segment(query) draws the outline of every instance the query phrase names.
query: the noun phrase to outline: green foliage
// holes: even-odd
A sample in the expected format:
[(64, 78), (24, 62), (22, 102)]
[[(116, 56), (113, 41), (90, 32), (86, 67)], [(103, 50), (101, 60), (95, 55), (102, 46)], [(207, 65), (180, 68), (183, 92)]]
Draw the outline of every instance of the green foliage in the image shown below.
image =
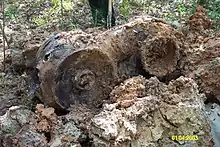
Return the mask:
[(31, 20), (39, 26), (46, 26), (47, 25), (47, 21), (45, 19), (37, 17), (36, 17)]
[(7, 5), (7, 6), (5, 10), (5, 15), (6, 19), (14, 20), (18, 17), (19, 13), (19, 12), (16, 6), (12, 4), (11, 4)]
[(61, 2), (61, 0), (51, 0), (51, 2), (53, 6), (54, 9), (58, 8), (60, 6)]
[(179, 3), (178, 6), (178, 11), (181, 13), (185, 12), (186, 10), (185, 6), (181, 3)]
[(71, 0), (67, 0), (63, 2), (63, 6), (64, 10), (67, 10), (68, 11), (73, 9), (72, 5)]
[[(208, 13), (208, 15), (212, 20), (214, 29), (219, 29), (220, 25), (219, 26), (220, 16), (220, 1), (218, 0), (211, 0), (213, 1), (207, 0), (193, 0), (189, 3), (183, 3), (182, 0), (178, 0), (177, 3), (177, 9), (179, 14), (186, 20), (188, 20), (188, 16), (189, 17), (193, 14), (194, 14), (196, 10), (196, 6), (199, 5), (206, 9)], [(170, 16), (173, 16), (169, 14), (168, 17), (169, 17), (168, 20), (171, 18), (172, 18), (171, 20), (175, 21), (175, 19), (181, 19), (177, 17), (179, 16), (175, 16), (174, 19)]]
[[(51, 0), (52, 5), (53, 5), (52, 9), (55, 10), (55, 9), (63, 7), (64, 10), (67, 11), (74, 9), (72, 7), (72, 5), (71, 0)], [(62, 1), (62, 6), (61, 4)]]
[(197, 3), (198, 4), (207, 9), (208, 10), (208, 14), (211, 19), (220, 19), (220, 1), (218, 0), (211, 0), (213, 1), (207, 0), (198, 0)]
[[(219, 22), (220, 24), (220, 0), (192, 0), (186, 1), (182, 0), (170, 1), (161, 0), (163, 1), (137, 0), (121, 0), (120, 4), (116, 4), (118, 0), (114, 0), (116, 8), (117, 6), (116, 13), (118, 9), (119, 11), (118, 16), (121, 18), (117, 19), (117, 24), (123, 24), (130, 17), (134, 14), (140, 15), (139, 12), (144, 13), (165, 19), (167, 21), (175, 22), (179, 22), (179, 19), (182, 19), (182, 22), (186, 22), (191, 15), (195, 12), (195, 9), (198, 4), (207, 9), (208, 15), (212, 20), (215, 28), (217, 31), (220, 27)], [(7, 0), (6, 4), (5, 11), (6, 20), (11, 20), (22, 21), (29, 24), (32, 23), (36, 24), (38, 26), (46, 26), (53, 25), (60, 26), (71, 29), (80, 26), (81, 20), (74, 16), (75, 14), (79, 15), (79, 11), (73, 9), (75, 9), (73, 4), (75, 0), (38, 0), (36, 1), (32, 0), (30, 3), (30, 0)], [(89, 1), (87, 0), (78, 0), (79, 2), (83, 2), (82, 6)]]
[[(63, 15), (62, 17), (64, 11), (66, 12), (65, 14), (69, 12), (69, 11), (73, 11), (72, 3), (71, 0), (51, 0), (50, 3), (45, 3), (45, 0), (41, 0), (35, 7), (41, 7), (41, 13), (32, 18), (32, 22), (39, 26), (43, 26), (43, 27), (51, 24), (59, 26), (63, 26)], [(72, 24), (68, 24), (71, 25), (67, 27), (73, 28), (71, 27), (73, 26)], [(45, 9), (45, 5), (47, 5), (47, 6)]]
[(197, 4), (201, 5), (203, 7), (207, 10), (208, 14), (208, 15), (212, 20), (213, 24), (213, 28), (217, 31), (219, 31), (220, 27), (219, 22), (220, 24), (220, 1), (218, 0), (211, 0), (213, 1), (207, 0), (195, 0)]
[(212, 18), (215, 19), (220, 19), (220, 13), (215, 11), (211, 11), (207, 14)]
[(129, 2), (128, 0), (123, 0), (122, 3), (122, 5), (120, 9), (121, 14), (125, 17), (129, 14), (130, 7)]

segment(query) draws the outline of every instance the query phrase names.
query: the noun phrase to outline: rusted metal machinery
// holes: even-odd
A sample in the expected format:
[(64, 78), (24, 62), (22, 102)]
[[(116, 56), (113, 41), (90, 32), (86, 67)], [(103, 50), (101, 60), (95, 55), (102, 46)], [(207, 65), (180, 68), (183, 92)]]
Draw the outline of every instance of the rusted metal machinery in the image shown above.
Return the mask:
[(139, 18), (128, 24), (109, 30), (91, 38), (85, 44), (76, 46), (74, 42), (70, 43), (58, 43), (56, 39), (53, 40), (54, 42), (46, 47), (41, 47), (37, 54), (37, 68), (39, 71), (38, 75), (40, 83), (40, 88), (42, 96), (41, 99), (44, 103), (55, 108), (67, 110), (71, 105), (78, 104), (85, 104), (91, 107), (101, 107), (103, 100), (107, 100), (111, 91), (116, 84), (129, 77), (140, 74), (142, 70), (151, 74), (162, 77), (175, 70), (177, 66), (177, 62), (179, 58), (179, 51), (181, 46), (176, 43), (179, 38), (181, 39), (181, 35), (179, 34), (168, 25), (158, 20), (150, 18)]

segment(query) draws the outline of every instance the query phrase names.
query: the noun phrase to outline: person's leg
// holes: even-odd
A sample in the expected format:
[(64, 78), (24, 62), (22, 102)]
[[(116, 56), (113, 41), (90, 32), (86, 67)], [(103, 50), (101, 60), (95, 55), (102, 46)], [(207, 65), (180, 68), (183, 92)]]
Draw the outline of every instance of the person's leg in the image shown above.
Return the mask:
[(89, 2), (91, 9), (93, 20), (95, 25), (97, 26), (103, 24), (102, 19), (103, 21), (103, 17), (105, 14), (105, 1), (107, 0), (89, 0)]
[(115, 22), (116, 21), (114, 8), (112, 5), (112, 12), (111, 25), (114, 26), (116, 25)]
[[(94, 22), (95, 25), (103, 25), (107, 26), (108, 9), (108, 4), (109, 0), (89, 0), (90, 8), (91, 6), (92, 15)], [(113, 3), (112, 5), (112, 11), (111, 22), (111, 26), (115, 26), (115, 12), (113, 7)], [(103, 21), (104, 19), (104, 23)]]
[[(106, 9), (107, 11), (105, 11), (105, 17), (104, 15), (106, 23), (107, 26), (107, 22), (110, 21), (111, 21), (111, 25), (112, 27), (115, 26), (115, 20), (116, 22), (115, 15), (115, 11), (113, 6), (113, 2), (112, 5), (112, 9), (111, 16), (111, 20), (108, 20), (108, 12), (109, 14), (108, 9), (107, 7)], [(109, 0), (107, 0), (107, 1), (108, 1)]]

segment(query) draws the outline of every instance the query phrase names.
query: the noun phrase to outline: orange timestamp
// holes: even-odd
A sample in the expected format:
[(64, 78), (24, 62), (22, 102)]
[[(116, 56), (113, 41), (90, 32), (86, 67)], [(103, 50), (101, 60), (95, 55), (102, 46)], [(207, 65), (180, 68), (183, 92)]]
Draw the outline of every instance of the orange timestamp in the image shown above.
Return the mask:
[(174, 141), (197, 141), (198, 140), (198, 136), (196, 135), (175, 135), (177, 136), (174, 135), (170, 137), (172, 138), (171, 139)]

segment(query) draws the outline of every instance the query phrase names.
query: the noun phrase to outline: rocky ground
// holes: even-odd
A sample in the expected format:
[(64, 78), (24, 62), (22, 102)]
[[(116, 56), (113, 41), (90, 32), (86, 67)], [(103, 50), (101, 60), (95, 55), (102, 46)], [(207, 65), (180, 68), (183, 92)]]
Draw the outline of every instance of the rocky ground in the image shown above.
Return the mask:
[[(210, 146), (220, 146), (219, 105), (219, 59), (220, 39), (218, 34), (208, 38), (211, 27), (211, 23), (203, 9), (198, 7), (196, 13), (189, 18), (187, 27), (175, 29), (162, 20), (146, 16), (135, 17), (125, 24), (108, 30), (97, 28), (65, 32), (65, 38), (61, 39), (60, 43), (68, 44), (67, 50), (68, 57), (63, 53), (57, 58), (51, 58), (49, 62), (38, 63), (41, 93), (33, 96), (37, 82), (30, 77), (37, 52), (42, 43), (50, 33), (39, 30), (25, 30), (19, 25), (16, 31), (12, 31), (13, 41), (7, 52), (7, 72), (0, 75), (0, 146), (6, 147), (15, 146), (43, 146), (59, 147), (71, 146), (78, 147), (99, 146), (108, 147), (112, 146), (121, 147), (157, 146), (165, 147), (176, 146)], [(58, 69), (63, 69), (73, 76), (77, 77), (79, 73), (87, 72), (88, 67), (99, 77), (93, 78), (87, 86), (82, 85), (76, 79), (77, 87), (91, 92), (81, 94), (68, 91), (70, 79), (64, 75), (58, 82), (51, 78), (60, 73)], [(63, 95), (68, 93), (68, 98), (74, 101), (68, 101), (70, 105), (65, 105), (66, 100), (60, 101), (61, 96), (54, 92), (57, 83)], [(80, 70), (73, 72), (71, 68)], [(70, 64), (69, 59), (74, 63), (78, 64)], [(82, 49), (82, 53), (76, 51)], [(69, 110), (63, 112), (63, 108)]]

